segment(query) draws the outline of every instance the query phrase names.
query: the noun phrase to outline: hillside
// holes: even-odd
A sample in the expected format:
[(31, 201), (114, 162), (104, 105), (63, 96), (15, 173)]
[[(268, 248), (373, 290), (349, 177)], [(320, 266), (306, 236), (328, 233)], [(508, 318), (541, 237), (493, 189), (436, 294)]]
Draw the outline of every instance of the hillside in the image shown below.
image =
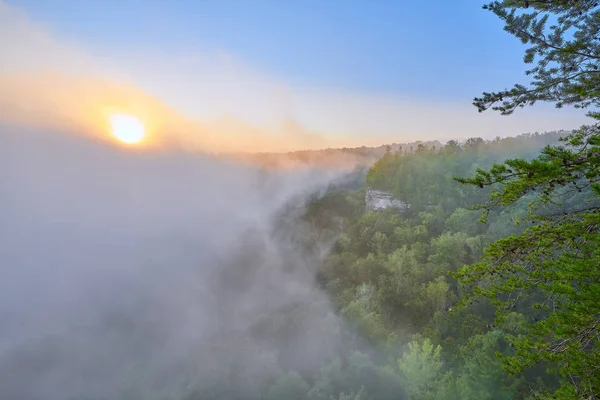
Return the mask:
[[(318, 269), (318, 281), (331, 298), (342, 317), (356, 332), (345, 345), (345, 356), (323, 370), (336, 369), (338, 375), (316, 377), (315, 390), (325, 393), (322, 399), (338, 396), (331, 388), (345, 385), (343, 391), (357, 393), (355, 399), (439, 398), (474, 399), (503, 399), (526, 398), (531, 391), (555, 388), (558, 381), (553, 372), (535, 369), (522, 376), (511, 376), (502, 367), (502, 359), (495, 354), (509, 356), (515, 353), (507, 339), (523, 330), (523, 323), (536, 317), (527, 302), (506, 316), (501, 325), (496, 321), (495, 306), (483, 297), (457, 308), (459, 300), (468, 288), (457, 280), (457, 273), (463, 266), (481, 261), (486, 247), (496, 240), (524, 232), (533, 221), (528, 219), (528, 205), (534, 194), (525, 197), (509, 209), (491, 209), (485, 223), (478, 222), (482, 212), (469, 209), (485, 201), (490, 191), (457, 183), (452, 176), (468, 176), (480, 168), (488, 168), (508, 157), (534, 158), (543, 146), (556, 143), (560, 132), (515, 137), (487, 142), (475, 138), (461, 145), (451, 142), (436, 150), (421, 148), (414, 153), (388, 152), (370, 168), (364, 187), (356, 191), (333, 190), (309, 205), (306, 219), (323, 231), (342, 231), (333, 251)], [(398, 199), (409, 203), (411, 207), (400, 214), (392, 207), (386, 210), (371, 210), (363, 203), (366, 188), (387, 189)], [(571, 197), (562, 205), (550, 206), (549, 210), (562, 211), (600, 204), (588, 190)], [(355, 379), (357, 373), (372, 376), (367, 380)]]
[(401, 150), (408, 153), (416, 151), (421, 146), (429, 149), (442, 147), (441, 143), (437, 141), (419, 141), (408, 143), (384, 145), (376, 147), (336, 148), (331, 148), (319, 150), (307, 150), (282, 153), (266, 153), (232, 154), (227, 156), (235, 160), (255, 164), (268, 168), (320, 167), (336, 168), (340, 168), (344, 169), (358, 167), (368, 167), (383, 156), (388, 151), (397, 151)]

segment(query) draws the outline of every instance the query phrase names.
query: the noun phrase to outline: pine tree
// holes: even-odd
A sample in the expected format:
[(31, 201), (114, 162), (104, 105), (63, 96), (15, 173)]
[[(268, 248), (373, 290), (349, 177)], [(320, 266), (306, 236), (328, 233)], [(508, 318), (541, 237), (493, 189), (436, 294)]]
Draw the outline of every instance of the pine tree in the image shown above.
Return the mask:
[[(480, 295), (489, 298), (498, 308), (497, 324), (501, 325), (505, 316), (516, 310), (521, 310), (528, 320), (519, 333), (508, 337), (515, 351), (514, 355), (504, 359), (504, 367), (512, 373), (523, 373), (536, 366), (544, 366), (561, 378), (557, 386), (534, 392), (536, 398), (569, 399), (594, 399), (600, 397), (600, 122), (583, 127), (562, 139), (560, 145), (546, 147), (534, 160), (512, 159), (492, 167), (489, 171), (480, 170), (471, 178), (455, 178), (460, 182), (483, 188), (490, 185), (493, 189), (489, 202), (481, 206), (484, 211), (483, 219), (493, 207), (507, 207), (529, 199), (529, 228), (519, 235), (498, 240), (487, 249), (484, 261), (461, 269), (457, 275), (463, 283), (473, 285), (473, 292), (465, 301)], [(600, 120), (600, 113), (595, 110), (600, 104), (600, 9), (598, 0), (553, 0), (527, 1), (507, 0), (493, 2), (485, 6), (505, 22), (505, 30), (527, 44), (524, 61), (536, 65), (526, 72), (532, 79), (529, 85), (515, 85), (512, 89), (484, 94), (473, 102), (480, 112), (491, 109), (507, 115), (516, 109), (541, 101), (587, 109), (592, 120)]]
[(529, 47), (525, 50), (524, 63), (535, 65), (525, 73), (532, 78), (529, 85), (517, 84), (511, 89), (488, 93), (484, 92), (482, 96), (473, 100), (480, 113), (490, 108), (505, 114), (511, 114), (516, 108), (534, 104), (539, 101), (553, 102), (559, 108), (565, 105), (571, 105), (577, 108), (600, 107), (600, 2), (596, 0), (540, 0), (536, 1), (507, 0), (493, 2), (484, 6), (505, 22), (505, 30), (518, 38)]

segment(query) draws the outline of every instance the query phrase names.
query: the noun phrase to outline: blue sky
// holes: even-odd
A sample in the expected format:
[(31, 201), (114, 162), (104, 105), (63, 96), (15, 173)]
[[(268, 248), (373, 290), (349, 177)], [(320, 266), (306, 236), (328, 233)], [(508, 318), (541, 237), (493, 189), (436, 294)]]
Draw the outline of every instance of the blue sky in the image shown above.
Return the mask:
[(392, 1), (278, 1), (270, 0), (204, 1), (106, 0), (102, 1), (42, 0), (10, 1), (24, 8), (34, 17), (50, 25), (57, 33), (73, 37), (92, 46), (126, 48), (137, 47), (172, 48), (196, 48), (204, 50), (226, 50), (262, 72), (294, 84), (352, 90), (447, 98), (470, 99), (482, 90), (504, 87), (521, 78), (524, 70), (521, 44), (502, 30), (502, 25), (493, 15), (481, 9), (482, 1), (469, 0), (421, 2), (404, 0)]
[(504, 136), (533, 131), (573, 128), (586, 121), (581, 112), (555, 109), (543, 105), (507, 118), (485, 113), (482, 117), (471, 104), (472, 99), (483, 91), (497, 90), (525, 82), (522, 44), (502, 29), (502, 23), (480, 7), (485, 3), (474, 0), (441, 0), (425, 2), (402, 0), (303, 1), (245, 0), (200, 1), (112, 0), (8, 0), (7, 20), (15, 19), (10, 13), (21, 10), (28, 21), (40, 27), (60, 51), (52, 53), (42, 43), (36, 57), (33, 45), (19, 42), (18, 34), (7, 30), (4, 40), (15, 47), (31, 48), (27, 63), (34, 65), (52, 63), (66, 69), (92, 56), (97, 60), (84, 65), (94, 70), (101, 64), (111, 64), (99, 74), (118, 69), (128, 81), (188, 117), (207, 122), (229, 117), (229, 130), (247, 123), (250, 136), (269, 129), (271, 140), (282, 137), (292, 126), (298, 137), (323, 139), (308, 143), (294, 141), (293, 148), (395, 142), (418, 139), (439, 139)]

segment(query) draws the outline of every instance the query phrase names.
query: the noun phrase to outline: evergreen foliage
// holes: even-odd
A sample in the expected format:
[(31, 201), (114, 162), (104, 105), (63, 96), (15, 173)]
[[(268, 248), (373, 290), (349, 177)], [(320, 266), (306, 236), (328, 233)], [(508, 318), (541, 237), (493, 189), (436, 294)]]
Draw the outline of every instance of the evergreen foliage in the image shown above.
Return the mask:
[[(482, 262), (462, 268), (456, 276), (464, 283), (472, 285), (474, 291), (464, 298), (472, 300), (480, 296), (490, 299), (497, 308), (497, 323), (502, 323), (513, 310), (523, 310), (524, 319), (518, 332), (508, 337), (516, 353), (504, 360), (504, 367), (512, 373), (521, 374), (539, 365), (562, 378), (558, 386), (534, 392), (538, 398), (593, 399), (600, 394), (600, 124), (595, 122), (561, 138), (562, 145), (545, 147), (539, 156), (530, 161), (520, 158), (512, 158), (487, 169), (479, 168), (471, 178), (457, 178), (459, 182), (482, 188), (493, 187), (489, 202), (480, 206), (484, 211), (484, 221), (492, 208), (513, 206), (524, 199), (530, 199), (526, 223), (530, 226), (522, 232), (500, 239), (490, 245)], [(505, 22), (505, 30), (529, 45), (524, 58), (526, 63), (538, 63), (526, 73), (533, 77), (530, 87), (515, 85), (514, 89), (485, 94), (474, 101), (480, 112), (489, 108), (510, 115), (516, 108), (542, 101), (553, 102), (558, 108), (568, 104), (578, 108), (593, 108), (587, 113), (592, 119), (599, 120), (600, 114), (593, 110), (600, 105), (600, 9), (598, 1), (507, 1), (493, 2), (485, 6)]]

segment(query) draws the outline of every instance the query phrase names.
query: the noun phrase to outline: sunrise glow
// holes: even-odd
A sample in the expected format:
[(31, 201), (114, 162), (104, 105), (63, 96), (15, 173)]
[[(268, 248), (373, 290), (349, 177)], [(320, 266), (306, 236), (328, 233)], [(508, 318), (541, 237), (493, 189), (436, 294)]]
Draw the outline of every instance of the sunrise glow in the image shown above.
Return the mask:
[(125, 114), (115, 114), (110, 117), (111, 128), (113, 136), (117, 138), (120, 141), (127, 144), (135, 144), (140, 142), (145, 137), (145, 130), (144, 126), (138, 118)]

